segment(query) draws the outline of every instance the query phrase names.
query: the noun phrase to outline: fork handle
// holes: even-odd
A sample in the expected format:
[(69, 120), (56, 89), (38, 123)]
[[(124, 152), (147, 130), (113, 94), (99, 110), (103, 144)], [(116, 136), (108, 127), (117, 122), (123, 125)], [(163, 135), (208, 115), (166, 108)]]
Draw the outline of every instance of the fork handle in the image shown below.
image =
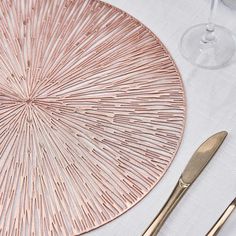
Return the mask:
[(223, 225), (231, 214), (236, 207), (236, 197), (230, 204), (220, 217), (213, 226), (210, 230), (206, 235), (207, 236), (216, 236), (222, 227)]

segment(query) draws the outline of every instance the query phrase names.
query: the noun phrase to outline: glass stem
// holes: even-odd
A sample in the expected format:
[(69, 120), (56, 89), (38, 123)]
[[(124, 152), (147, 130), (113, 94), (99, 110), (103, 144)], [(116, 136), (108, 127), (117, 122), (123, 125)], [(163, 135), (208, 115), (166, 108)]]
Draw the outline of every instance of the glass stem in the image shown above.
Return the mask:
[(207, 25), (206, 26), (206, 30), (204, 36), (203, 34), (202, 42), (205, 43), (214, 43), (216, 41), (215, 30), (215, 24), (213, 22), (213, 18), (215, 11), (217, 7), (218, 0), (211, 0), (210, 12)]

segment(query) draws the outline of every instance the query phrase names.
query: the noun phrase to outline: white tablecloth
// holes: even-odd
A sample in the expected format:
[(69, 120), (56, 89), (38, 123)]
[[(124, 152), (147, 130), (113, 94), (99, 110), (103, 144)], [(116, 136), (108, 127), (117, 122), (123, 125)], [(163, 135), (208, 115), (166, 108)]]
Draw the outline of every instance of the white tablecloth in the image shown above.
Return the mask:
[[(159, 235), (164, 236), (202, 236), (206, 233), (226, 207), (236, 195), (236, 56), (230, 65), (225, 68), (214, 70), (201, 69), (193, 66), (183, 59), (178, 50), (178, 43), (184, 31), (192, 25), (205, 22), (208, 16), (209, 0), (127, 0), (105, 0), (108, 2), (126, 11), (138, 19), (153, 31), (167, 47), (175, 60), (181, 72), (185, 87), (187, 100), (187, 119), (183, 142), (172, 165), (160, 182), (145, 198), (129, 211), (113, 221), (85, 235), (88, 236), (140, 236), (144, 230), (161, 208), (171, 192), (178, 178), (195, 149), (210, 135), (218, 131), (227, 130), (229, 134), (223, 145), (201, 175), (186, 194), (165, 223)], [(236, 12), (220, 4), (215, 19), (216, 23), (226, 26), (236, 34)], [(236, 210), (229, 219), (218, 236), (236, 236)]]

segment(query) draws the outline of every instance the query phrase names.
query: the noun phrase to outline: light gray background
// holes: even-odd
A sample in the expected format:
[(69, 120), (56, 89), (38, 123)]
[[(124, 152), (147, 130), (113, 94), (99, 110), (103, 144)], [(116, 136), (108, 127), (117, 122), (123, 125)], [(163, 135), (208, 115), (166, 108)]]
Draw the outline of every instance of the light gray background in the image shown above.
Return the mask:
[[(105, 0), (122, 9), (137, 18), (155, 33), (167, 47), (179, 67), (185, 86), (187, 101), (187, 119), (183, 142), (173, 163), (159, 184), (139, 203), (129, 211), (113, 221), (85, 235), (86, 236), (141, 236), (143, 231), (163, 205), (173, 188), (180, 174), (194, 151), (205, 138), (218, 131), (226, 130), (230, 133), (220, 150), (178, 205), (161, 230), (159, 236), (204, 236), (225, 208), (236, 195), (236, 56), (231, 64), (225, 68), (216, 70), (206, 70), (194, 67), (183, 59), (178, 50), (178, 43), (184, 31), (192, 25), (205, 22), (208, 16), (209, 0)], [(219, 24), (226, 26), (236, 34), (236, 12), (220, 4), (214, 20)], [(226, 223), (219, 236), (236, 236), (236, 210)]]

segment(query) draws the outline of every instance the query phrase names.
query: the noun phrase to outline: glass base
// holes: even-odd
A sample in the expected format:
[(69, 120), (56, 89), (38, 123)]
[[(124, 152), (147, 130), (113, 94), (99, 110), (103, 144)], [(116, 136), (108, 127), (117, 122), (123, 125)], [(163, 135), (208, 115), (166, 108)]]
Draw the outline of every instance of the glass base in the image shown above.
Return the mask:
[(215, 39), (211, 41), (203, 39), (207, 32), (206, 30), (207, 24), (199, 24), (201, 25), (196, 25), (187, 30), (183, 35), (180, 42), (180, 51), (183, 56), (189, 61), (193, 64), (204, 68), (213, 69), (219, 68), (225, 66), (230, 61), (233, 56), (235, 52), (235, 42), (233, 38), (232, 33), (227, 29), (219, 25), (215, 25), (214, 33), (211, 34)]

